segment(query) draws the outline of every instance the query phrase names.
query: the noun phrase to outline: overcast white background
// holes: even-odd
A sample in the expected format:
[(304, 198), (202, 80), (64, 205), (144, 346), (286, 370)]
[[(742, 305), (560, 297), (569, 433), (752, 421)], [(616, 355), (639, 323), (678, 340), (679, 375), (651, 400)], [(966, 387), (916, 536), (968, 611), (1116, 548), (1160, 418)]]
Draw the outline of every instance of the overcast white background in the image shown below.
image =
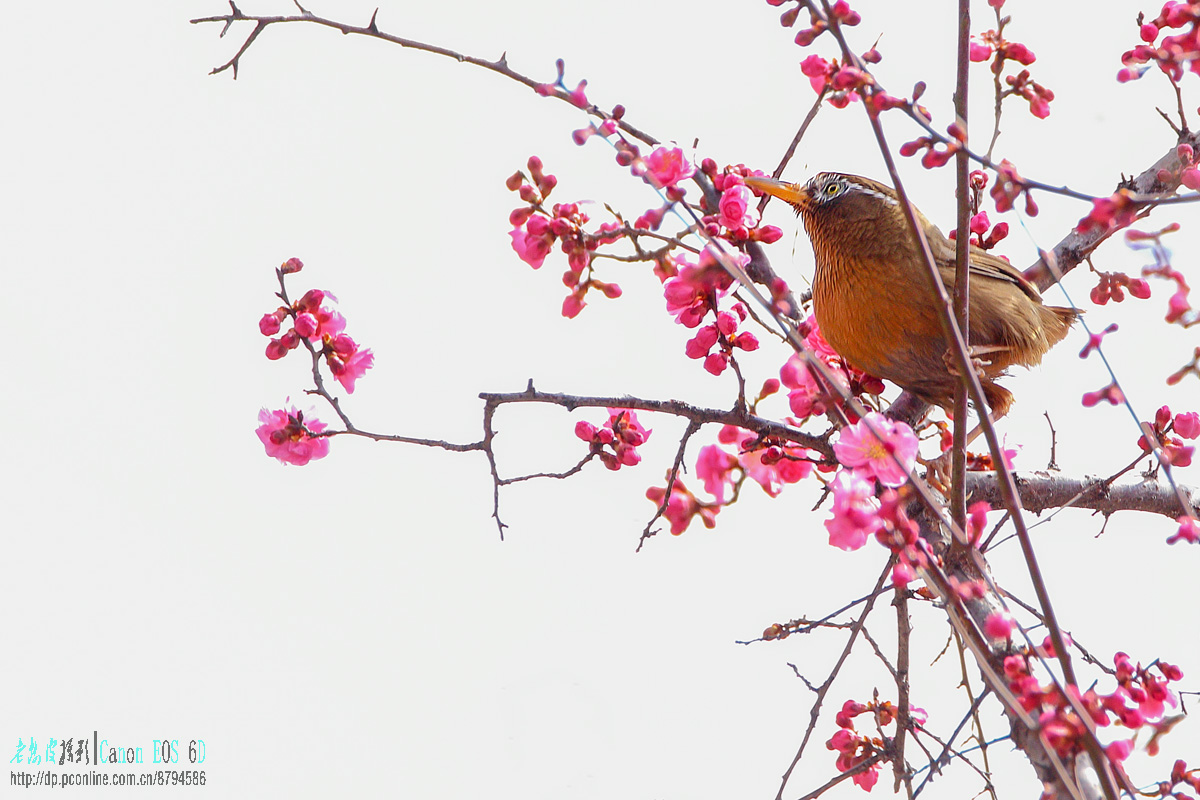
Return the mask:
[[(99, 735), (113, 745), (149, 748), (153, 739), (205, 740), (208, 786), (155, 792), (230, 797), (771, 798), (800, 741), (812, 697), (786, 663), (818, 682), (827, 672), (840, 637), (740, 646), (775, 621), (822, 614), (870, 590), (886, 556), (875, 544), (851, 555), (829, 548), (811, 485), (769, 501), (753, 488), (714, 530), (658, 537), (632, 552), (652, 508), (642, 492), (663, 479), (683, 426), (645, 414), (653, 433), (640, 468), (504, 489), (505, 542), (491, 519), (491, 486), (484, 458), (338, 438), (328, 459), (295, 469), (266, 458), (253, 431), (259, 408), (301, 398), (308, 374), (301, 356), (268, 363), (256, 320), (276, 306), (274, 267), (293, 255), (307, 264), (289, 283), (294, 296), (315, 285), (338, 294), (352, 336), (376, 352), (376, 364), (343, 406), (362, 428), (465, 442), (481, 436), (479, 392), (538, 388), (732, 404), (733, 376), (715, 379), (681, 356), (688, 333), (666, 316), (658, 282), (641, 266), (615, 266), (600, 275), (626, 288), (620, 301), (594, 300), (577, 321), (560, 318), (562, 255), (535, 273), (510, 250), (506, 178), (536, 152), (560, 181), (553, 200), (608, 200), (632, 217), (658, 201), (596, 142), (574, 147), (569, 131), (586, 124), (580, 112), (471, 66), (306, 24), (271, 27), (244, 56), (239, 79), (206, 74), (234, 54), (251, 27), (187, 24), (228, 8), (225, 3), (9, 3), (0, 35), (5, 152), (0, 172), (0, 316), (8, 333), (1, 488), (5, 524), (0, 742)], [(467, 3), (383, 3), (379, 28), (509, 64), (544, 81), (564, 56), (570, 84), (587, 77), (592, 102), (625, 104), (632, 124), (721, 162), (772, 170), (813, 99), (795, 47), (766, 3)], [(1034, 76), (1059, 94), (1045, 122), (1012, 105), (998, 150), (1031, 176), (1101, 194), (1156, 160), (1173, 142), (1153, 107), (1174, 104), (1164, 81), (1118, 86), (1119, 53), (1136, 43), (1136, 2), (1097, 11), (1013, 1), (1011, 34), (1039, 54)], [(1118, 514), (1097, 539), (1103, 520), (1076, 511), (1035, 530), (1062, 624), (1105, 661), (1118, 649), (1182, 664), (1191, 690), (1200, 670), (1195, 549), (1162, 544), (1175, 526), (1162, 519)], [(1107, 383), (1098, 363), (1075, 358), (1085, 339), (1078, 331), (1037, 370), (1011, 379), (1019, 406), (1004, 426), (1025, 470), (1046, 466), (1048, 410), (1059, 432), (1058, 460), (1068, 474), (1110, 474), (1128, 462), (1137, 430), (1121, 409), (1080, 409), (1079, 394)], [(865, 51), (882, 31), (880, 76), (897, 95), (922, 78), (938, 124), (948, 122), (955, 4), (863, 3), (854, 46)], [(1189, 357), (1196, 335), (1158, 325), (1169, 292), (1157, 283), (1153, 300), (1089, 310), (1092, 327), (1121, 323), (1110, 353), (1144, 419), (1161, 403), (1196, 411), (1196, 380), (1168, 392), (1161, 378)], [(499, 414), (501, 468), (508, 473), (566, 468), (581, 455), (573, 420), (603, 416), (528, 407)], [(885, 177), (859, 108), (822, 113), (786, 174), (798, 180), (824, 168)], [(915, 608), (914, 697), (944, 734), (957, 722), (956, 658), (930, 666), (946, 641), (940, 613)], [(1004, 244), (1018, 264), (1059, 239), (1086, 208), (1040, 196), (1043, 213)], [(811, 275), (811, 250), (788, 211), (774, 206), (767, 215), (787, 233), (770, 255), (796, 288)], [(945, 228), (952, 219), (952, 174), (903, 163), (913, 197)], [(833, 775), (825, 722), (784, 796), (794, 799)], [(828, 702), (895, 692), (866, 650)], [(991, 560), (1002, 585), (1031, 598), (1016, 548), (1007, 544)], [(1005, 798), (1038, 792), (1027, 766), (1015, 758), (996, 777)], [(1156, 780), (1177, 756), (1200, 759), (1194, 723), (1168, 738)], [(1144, 258), (1113, 242), (1096, 258), (1100, 268), (1137, 270)], [(311, 11), (365, 25), (371, 4), (328, 1)], [(786, 356), (768, 347), (746, 361), (757, 386)], [(979, 786), (969, 777), (932, 783), (930, 797), (969, 797)], [(973, 119), (990, 126), (989, 73), (979, 65)], [(1196, 240), (1187, 232), (1176, 241), (1177, 264), (1195, 279)], [(290, 3), (242, 0), (245, 13), (293, 13)], [(871, 630), (886, 644), (893, 613), (882, 603)], [(1067, 284), (1081, 305), (1092, 283), (1081, 270)], [(71, 789), (81, 796), (133, 796), (134, 791)], [(1190, 207), (1154, 218), (1195, 224)], [(978, 3), (976, 29), (990, 27), (990, 8)], [(893, 145), (917, 134), (898, 120)], [(1197, 82), (1188, 75), (1189, 110), (1200, 100)], [(995, 705), (984, 716), (1003, 731)]]

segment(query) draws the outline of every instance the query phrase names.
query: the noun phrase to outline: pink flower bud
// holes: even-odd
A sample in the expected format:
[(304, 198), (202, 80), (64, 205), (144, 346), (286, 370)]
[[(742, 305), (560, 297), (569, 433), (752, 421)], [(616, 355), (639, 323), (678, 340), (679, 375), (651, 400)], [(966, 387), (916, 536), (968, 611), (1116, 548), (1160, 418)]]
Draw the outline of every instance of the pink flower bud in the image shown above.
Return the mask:
[(333, 353), (344, 359), (349, 359), (357, 352), (358, 346), (350, 336), (342, 333), (329, 340), (329, 346)]
[(595, 436), (597, 429), (594, 425), (584, 420), (580, 420), (576, 424), (574, 431), (576, 436), (580, 439), (586, 442), (591, 442)]
[(704, 369), (715, 376), (719, 376), (724, 372), (728, 365), (728, 358), (723, 352), (717, 352), (709, 355), (704, 362)]
[(569, 100), (578, 107), (584, 109), (588, 108), (589, 103), (585, 94), (585, 89), (587, 84), (587, 80), (581, 80), (574, 91), (569, 93)]
[(268, 344), (265, 351), (266, 357), (270, 360), (278, 360), (284, 357), (288, 353), (288, 348), (284, 345), (280, 339), (272, 339)]
[(318, 326), (318, 321), (312, 313), (304, 312), (296, 316), (294, 329), (299, 336), (307, 339), (313, 337), (316, 333)]
[(748, 352), (754, 351), (758, 349), (760, 344), (757, 338), (751, 332), (747, 331), (737, 335), (732, 341), (733, 346)]
[(1156, 40), (1159, 34), (1159, 30), (1153, 23), (1145, 23), (1140, 27), (1139, 32), (1140, 38), (1145, 42), (1152, 45)]
[(571, 294), (566, 297), (563, 302), (561, 312), (562, 316), (569, 319), (575, 318), (587, 304), (581, 298), (575, 294)]
[(852, 10), (846, 0), (838, 0), (834, 4), (831, 10), (833, 16), (839, 20), (842, 24), (849, 26), (853, 26), (861, 23), (861, 16), (856, 12)]
[(982, 62), (986, 61), (991, 57), (992, 51), (990, 46), (981, 43), (971, 42), (969, 46), (969, 59), (973, 62)]
[(319, 309), (324, 300), (325, 294), (322, 290), (316, 289), (311, 289), (303, 295), (299, 301), (295, 304), (295, 308), (299, 312), (307, 311), (314, 312)]
[(814, 54), (807, 57), (801, 63), (801, 73), (808, 77), (821, 77), (827, 75), (831, 70), (831, 65), (824, 59), (818, 55)]
[(969, 227), (971, 232), (981, 236), (987, 232), (990, 226), (990, 222), (985, 211), (981, 211), (970, 219)]
[(799, 31), (794, 38), (794, 43), (801, 47), (806, 47), (812, 44), (815, 39), (824, 29), (823, 27), (814, 27), (806, 28)]
[(266, 336), (273, 336), (280, 331), (282, 316), (277, 312), (266, 314), (259, 320), (259, 328), (261, 333)]
[(293, 257), (289, 259), (281, 265), (280, 270), (283, 274), (289, 274), (299, 272), (303, 267), (303, 262), (298, 258)]
[(1001, 611), (995, 611), (986, 618), (984, 625), (984, 631), (987, 636), (994, 640), (1008, 639), (1010, 636), (1015, 626), (1015, 622), (1011, 616), (1007, 612)]
[(1200, 436), (1200, 413), (1194, 412), (1179, 413), (1174, 417), (1174, 430), (1180, 436), (1187, 439), (1194, 439)]
[(775, 242), (782, 238), (783, 232), (779, 227), (771, 225), (765, 225), (755, 229), (755, 238), (760, 241), (766, 244), (770, 244)]
[(1004, 54), (1006, 58), (1018, 61), (1023, 65), (1028, 66), (1036, 61), (1036, 56), (1025, 45), (1014, 42), (1009, 42), (1004, 45)]

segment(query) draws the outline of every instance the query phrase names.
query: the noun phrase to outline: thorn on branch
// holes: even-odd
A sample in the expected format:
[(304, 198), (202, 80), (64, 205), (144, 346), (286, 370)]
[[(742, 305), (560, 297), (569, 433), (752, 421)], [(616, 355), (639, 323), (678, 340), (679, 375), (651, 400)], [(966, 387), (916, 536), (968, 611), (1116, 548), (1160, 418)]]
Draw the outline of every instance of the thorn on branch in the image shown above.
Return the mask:
[(368, 25), (367, 28), (371, 33), (375, 34), (380, 33), (376, 23), (377, 16), (379, 8), (376, 8), (373, 12)]

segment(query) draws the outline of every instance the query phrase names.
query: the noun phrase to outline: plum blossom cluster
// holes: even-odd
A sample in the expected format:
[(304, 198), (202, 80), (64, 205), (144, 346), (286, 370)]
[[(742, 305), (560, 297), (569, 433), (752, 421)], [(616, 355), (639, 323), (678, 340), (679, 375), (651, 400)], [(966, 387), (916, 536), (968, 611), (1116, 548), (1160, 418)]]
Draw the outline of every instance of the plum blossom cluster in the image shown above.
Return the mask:
[(536, 85), (535, 90), (539, 95), (564, 99), (581, 109), (586, 109), (590, 106), (585, 93), (587, 81), (582, 79), (573, 91), (566, 87), (565, 80), (565, 63), (564, 59), (557, 59), (556, 64), (557, 77), (554, 82)]
[[(720, 504), (725, 504), (730, 489), (736, 492), (743, 476), (755, 481), (771, 497), (779, 496), (784, 485), (797, 483), (812, 474), (816, 456), (806, 449), (768, 437), (760, 437), (748, 431), (725, 424), (718, 434), (718, 443), (704, 446), (697, 457), (696, 474), (703, 482), (705, 490)], [(721, 446), (734, 446), (734, 453)]]
[[(272, 337), (266, 348), (267, 359), (279, 360), (298, 347), (302, 340), (307, 340), (318, 357), (323, 357), (332, 375), (349, 393), (353, 393), (356, 383), (374, 363), (374, 356), (370, 348), (361, 348), (345, 331), (346, 321), (342, 314), (330, 307), (329, 302), (337, 300), (333, 295), (319, 289), (311, 289), (291, 305), (283, 305), (263, 316), (259, 322), (259, 330), (265, 336)], [(281, 281), (284, 275), (299, 271), (303, 265), (299, 259), (290, 259), (277, 271)], [(278, 337), (285, 321), (290, 319), (293, 325)]]
[(714, 375), (721, 375), (728, 366), (734, 349), (749, 351), (757, 350), (760, 344), (754, 334), (748, 331), (738, 332), (738, 328), (747, 318), (748, 312), (744, 303), (736, 302), (730, 311), (721, 311), (716, 314), (716, 320), (699, 328), (695, 336), (685, 344), (685, 353), (690, 359), (704, 359), (704, 369)]
[(1177, 228), (1177, 226), (1169, 226), (1161, 231), (1150, 236), (1156, 264), (1142, 268), (1142, 274), (1148, 277), (1152, 276), (1173, 282), (1176, 290), (1168, 300), (1165, 321), (1186, 328), (1200, 323), (1200, 310), (1193, 308), (1189, 299), (1190, 287), (1183, 273), (1173, 267), (1170, 262), (1170, 253), (1161, 241), (1161, 234)]
[[(1200, 414), (1194, 411), (1177, 413), (1173, 415), (1169, 406), (1165, 405), (1158, 409), (1152, 427), (1155, 439), (1161, 446), (1160, 457), (1168, 464), (1175, 467), (1186, 467), (1191, 465), (1195, 449), (1194, 445), (1186, 445), (1183, 440), (1195, 440), (1200, 434)], [(1151, 452), (1152, 447), (1143, 434), (1137, 441), (1138, 446), (1146, 453)]]
[[(998, 29), (986, 31), (970, 44), (969, 58), (974, 62), (991, 61), (990, 69), (998, 79), (1002, 75), (1007, 61), (1014, 61), (1026, 68), (1037, 60), (1035, 54), (1023, 44), (1007, 40), (1003, 35), (1004, 19)], [(1033, 80), (1028, 69), (1022, 69), (1015, 75), (1004, 76), (1004, 81), (1008, 88), (1001, 93), (999, 100), (1011, 96), (1020, 97), (1028, 102), (1031, 113), (1040, 120), (1046, 118), (1050, 112), (1049, 104), (1054, 98), (1054, 92)]]
[[(1009, 225), (1005, 222), (1000, 222), (992, 226), (986, 211), (980, 211), (972, 216), (969, 221), (970, 243), (985, 250), (989, 250), (993, 248), (1009, 234)], [(957, 230), (951, 230), (948, 235), (952, 241), (956, 238)]]
[[(1125, 52), (1121, 58), (1122, 68), (1117, 75), (1117, 80), (1121, 82), (1133, 81), (1143, 76), (1153, 62), (1174, 83), (1182, 79), (1185, 69), (1200, 74), (1200, 29), (1196, 26), (1200, 18), (1200, 6), (1193, 2), (1172, 2), (1164, 4), (1158, 17), (1148, 22), (1139, 14), (1138, 20), (1140, 44)], [(1169, 34), (1158, 40), (1164, 30), (1178, 30), (1179, 33)]]
[[(925, 107), (916, 104), (924, 89), (924, 84), (920, 82), (916, 85), (911, 100), (890, 95), (879, 86), (870, 72), (852, 64), (840, 64), (837, 58), (825, 59), (814, 53), (801, 62), (801, 72), (810, 79), (810, 84), (818, 95), (825, 95), (828, 103), (836, 108), (844, 108), (860, 98), (860, 92), (867, 97), (868, 110), (874, 114), (893, 108), (910, 108), (928, 120), (931, 116)], [(881, 59), (880, 54), (873, 48), (859, 57), (863, 63), (878, 63)]]
[(680, 535), (690, 526), (692, 519), (699, 518), (704, 526), (709, 529), (715, 528), (717, 514), (722, 506), (718, 503), (706, 503), (695, 496), (686, 486), (682, 480), (677, 478), (672, 485), (669, 498), (664, 487), (649, 487), (644, 495), (657, 506), (662, 506), (665, 497), (668, 503), (662, 515), (668, 520), (671, 535)]
[[(808, 28), (801, 29), (795, 36), (795, 42), (798, 46), (807, 47), (822, 33), (829, 27), (830, 21), (818, 13), (815, 5), (809, 3), (810, 23)], [(847, 0), (837, 0), (830, 8), (830, 17), (840, 25), (855, 26), (861, 22), (861, 16), (851, 8)], [(782, 6), (786, 2), (796, 2), (795, 6), (788, 9), (780, 16), (781, 27), (790, 28), (796, 24), (803, 4), (800, 0), (766, 0), (769, 5), (777, 7)]]
[(1141, 205), (1128, 189), (1120, 188), (1109, 197), (1097, 198), (1092, 201), (1093, 207), (1087, 216), (1080, 220), (1076, 227), (1077, 232), (1086, 233), (1094, 230), (1109, 231), (1127, 227), (1135, 221)]
[[(798, 355), (792, 355), (780, 370), (780, 379), (783, 385), (789, 389), (788, 398), (790, 410), (801, 421), (813, 415), (822, 415), (840, 402), (839, 396), (826, 387), (823, 379)], [(882, 381), (858, 370), (845, 363), (824, 338), (814, 317), (810, 315), (800, 327), (800, 331), (805, 335), (805, 345), (811, 356), (821, 362), (837, 387), (856, 396), (863, 393), (878, 394), (885, 390)]]
[(1122, 302), (1125, 298), (1125, 290), (1134, 297), (1140, 299), (1150, 298), (1151, 292), (1148, 282), (1141, 278), (1134, 278), (1125, 273), (1117, 271), (1111, 272), (1103, 272), (1097, 271), (1097, 283), (1091, 290), (1089, 295), (1092, 302), (1098, 305), (1106, 305), (1109, 301)]
[[(876, 412), (870, 412), (862, 420), (841, 430), (834, 445), (835, 456), (844, 467), (828, 485), (833, 496), (832, 516), (825, 523), (831, 545), (849, 551), (862, 548), (871, 534), (897, 557), (892, 576), (896, 585), (906, 585), (934, 559), (915, 522), (908, 518), (905, 509), (908, 496), (894, 488), (904, 486), (915, 463), (919, 442), (911, 428), (904, 423), (891, 420)], [(877, 495), (876, 482), (886, 488)]]
[[(843, 774), (871, 760), (869, 766), (852, 776), (852, 782), (869, 793), (878, 780), (879, 762), (888, 753), (888, 743), (878, 737), (873, 737), (856, 731), (854, 719), (863, 714), (870, 714), (875, 727), (879, 729), (897, 722), (900, 710), (891, 702), (874, 700), (865, 704), (848, 699), (834, 718), (840, 729), (826, 742), (826, 748), (837, 753), (836, 768)], [(910, 729), (919, 730), (927, 723), (927, 713), (921, 708), (910, 706), (908, 716)]]
[[(818, 455), (804, 448), (770, 437), (763, 437), (733, 426), (724, 425), (718, 434), (717, 443), (704, 446), (697, 456), (695, 473), (712, 499), (707, 501), (699, 498), (678, 478), (674, 482), (664, 515), (669, 522), (672, 535), (682, 534), (697, 516), (708, 529), (715, 527), (716, 514), (725, 506), (735, 502), (745, 479), (756, 482), (768, 496), (777, 497), (785, 485), (797, 483), (811, 475), (819, 459)], [(645, 492), (648, 499), (661, 506), (666, 493), (664, 487), (652, 487)], [(768, 380), (759, 396), (759, 400), (778, 391), (778, 381)]]
[(924, 151), (921, 161), (922, 166), (927, 169), (931, 169), (943, 166), (966, 144), (966, 138), (965, 131), (956, 122), (947, 127), (948, 138), (923, 136), (903, 144), (898, 151), (902, 157), (911, 157), (920, 152)]
[(710, 180), (716, 190), (721, 193), (717, 209), (711, 209), (707, 198), (701, 198), (701, 207), (706, 212), (701, 221), (710, 236), (723, 238), (734, 243), (754, 241), (770, 244), (782, 239), (782, 229), (772, 225), (759, 225), (757, 216), (750, 208), (754, 194), (744, 183), (744, 178), (751, 175), (765, 176), (761, 170), (752, 170), (741, 164), (719, 170), (715, 161), (707, 157), (701, 163), (701, 170)]
[(874, 86), (874, 80), (870, 73), (851, 64), (841, 64), (837, 58), (827, 59), (813, 53), (801, 62), (801, 73), (808, 77), (813, 90), (818, 94), (827, 94), (829, 104), (837, 108), (845, 108), (850, 102), (859, 100), (858, 90)]
[(996, 168), (996, 181), (989, 192), (997, 211), (1001, 213), (1011, 210), (1019, 197), (1024, 196), (1025, 206), (1025, 213), (1029, 216), (1037, 216), (1039, 208), (1031, 196), (1029, 183), (1020, 175), (1015, 166), (1004, 158)]
[[(1143, 276), (1159, 278), (1172, 281), (1177, 289), (1168, 301), (1165, 319), (1168, 323), (1180, 325), (1185, 328), (1200, 323), (1200, 311), (1193, 308), (1189, 300), (1190, 287), (1184, 275), (1171, 265), (1171, 253), (1162, 241), (1166, 234), (1178, 231), (1180, 227), (1178, 223), (1172, 223), (1159, 230), (1149, 232), (1134, 230), (1127, 231), (1125, 237), (1129, 246), (1136, 249), (1149, 248), (1154, 256), (1155, 263), (1142, 269)], [(1145, 291), (1149, 295), (1149, 286)]]
[[(1159, 782), (1155, 791), (1149, 794), (1163, 798), (1172, 797), (1176, 800), (1195, 800), (1200, 794), (1200, 770), (1195, 769), (1189, 770), (1185, 761), (1181, 759), (1175, 761), (1169, 779)], [(1187, 788), (1191, 790), (1192, 794), (1188, 795)]]
[[(746, 306), (738, 301), (727, 310), (721, 308), (720, 303), (731, 291), (734, 279), (722, 265), (712, 244), (703, 249), (694, 264), (682, 255), (675, 255), (671, 261), (677, 274), (665, 280), (663, 288), (668, 313), (673, 315), (677, 323), (689, 328), (700, 328), (684, 348), (689, 358), (703, 360), (705, 369), (713, 375), (721, 375), (728, 366), (736, 349), (751, 351), (758, 349), (760, 343), (751, 332), (737, 330), (748, 317)], [(749, 262), (749, 257), (739, 252), (721, 254), (743, 266)], [(713, 321), (700, 327), (710, 315)]]
[(562, 305), (562, 316), (574, 319), (586, 305), (585, 298), (590, 290), (595, 289), (610, 298), (619, 297), (622, 292), (618, 284), (605, 282), (594, 277), (591, 267), (592, 253), (602, 245), (617, 241), (623, 236), (618, 223), (602, 223), (596, 232), (588, 233), (584, 228), (590, 217), (575, 203), (556, 204), (547, 212), (544, 203), (557, 184), (555, 175), (545, 173), (542, 160), (533, 155), (527, 162), (528, 176), (519, 170), (507, 179), (506, 186), (516, 192), (527, 205), (513, 209), (508, 220), (516, 227), (510, 232), (513, 249), (521, 259), (535, 269), (540, 268), (557, 242), (568, 260), (568, 269), (562, 276), (563, 283), (570, 290)]
[[(1108, 695), (1091, 688), (1082, 692), (1075, 686), (1067, 687), (1076, 703), (1086, 711), (1092, 723), (1099, 728), (1115, 725), (1136, 731), (1144, 726), (1152, 729), (1163, 717), (1167, 706), (1176, 707), (1179, 700), (1168, 684), (1183, 679), (1179, 668), (1158, 659), (1146, 668), (1132, 662), (1127, 654), (1119, 652), (1114, 656), (1116, 689)], [(1035, 716), (1045, 741), (1063, 758), (1072, 757), (1084, 750), (1088, 726), (1079, 716), (1074, 706), (1055, 684), (1042, 685), (1031, 673), (1029, 656), (1015, 653), (1004, 660), (1004, 673), (1009, 686), (1024, 709)], [(1132, 751), (1133, 742), (1131, 738), (1114, 741), (1105, 748), (1107, 755), (1118, 763), (1125, 760)]]
[[(911, 100), (895, 97), (884, 91), (864, 65), (879, 63), (882, 59), (880, 52), (873, 46), (858, 57), (857, 62), (840, 63), (837, 58), (827, 59), (812, 54), (801, 63), (801, 69), (816, 93), (825, 96), (828, 103), (837, 108), (844, 108), (860, 98), (860, 93), (868, 99), (868, 110), (875, 114), (891, 108), (910, 107), (926, 119), (930, 118), (928, 110), (915, 104), (924, 90), (924, 83), (918, 83)], [(798, 31), (793, 39), (798, 46), (807, 47), (832, 25), (855, 26), (861, 22), (861, 15), (852, 9), (846, 0), (839, 0), (829, 7), (828, 17), (822, 15), (815, 4), (796, 1), (796, 5), (784, 11), (780, 18), (781, 25), (786, 28), (794, 28), (803, 6), (807, 5), (809, 12), (809, 26)], [(769, 5), (781, 6), (788, 0), (767, 0)]]
[(597, 454), (605, 466), (611, 470), (618, 470), (623, 466), (634, 466), (640, 463), (641, 457), (636, 448), (642, 444), (649, 438), (652, 431), (641, 426), (634, 411), (628, 409), (608, 408), (609, 419), (599, 428), (584, 420), (577, 422), (575, 429), (576, 436), (590, 445), (592, 452)]
[(267, 455), (287, 464), (302, 466), (313, 460), (325, 457), (329, 450), (329, 439), (318, 435), (328, 427), (315, 417), (298, 410), (293, 405), (284, 409), (270, 410), (263, 408), (259, 415), (259, 425), (255, 432), (265, 447)]
[(1160, 169), (1156, 174), (1156, 178), (1163, 184), (1179, 183), (1194, 191), (1200, 189), (1200, 165), (1197, 164), (1194, 149), (1190, 144), (1182, 143), (1177, 146), (1177, 153), (1180, 163), (1177, 169)]

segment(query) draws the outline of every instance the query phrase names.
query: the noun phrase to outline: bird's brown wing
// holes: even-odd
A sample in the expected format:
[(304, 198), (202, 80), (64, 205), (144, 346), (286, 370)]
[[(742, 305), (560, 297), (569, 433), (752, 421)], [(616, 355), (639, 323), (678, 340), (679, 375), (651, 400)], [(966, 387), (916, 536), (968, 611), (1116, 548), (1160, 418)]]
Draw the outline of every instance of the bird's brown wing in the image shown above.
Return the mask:
[(1042, 298), (1037, 288), (1016, 268), (1008, 262), (972, 245), (970, 255), (970, 263), (969, 272), (973, 275), (1010, 282), (1016, 285), (1031, 299), (1040, 303)]
[[(972, 244), (970, 249), (969, 262), (969, 273), (976, 277), (1001, 281), (1015, 285), (1031, 299), (1039, 303), (1042, 299), (1039, 291), (1019, 270), (1006, 261)], [(955, 270), (956, 252), (956, 244), (946, 237), (934, 226), (930, 226), (937, 235), (928, 235), (928, 241), (932, 252), (943, 274), (943, 279), (948, 285), (952, 284)]]

